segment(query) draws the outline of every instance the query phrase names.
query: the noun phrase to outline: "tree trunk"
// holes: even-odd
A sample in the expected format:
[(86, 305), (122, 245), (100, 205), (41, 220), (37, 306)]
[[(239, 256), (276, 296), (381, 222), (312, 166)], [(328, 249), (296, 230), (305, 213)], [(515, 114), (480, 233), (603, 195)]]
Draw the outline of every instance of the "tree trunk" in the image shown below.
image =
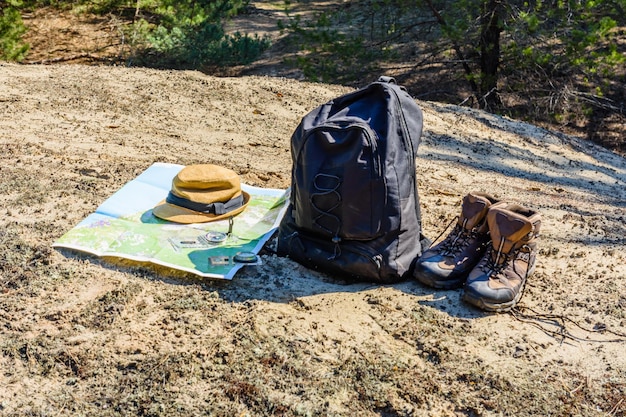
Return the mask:
[(498, 74), (498, 70), (500, 59), (500, 34), (501, 30), (500, 23), (500, 16), (502, 5), (501, 0), (485, 0), (483, 4), (483, 12), (481, 29), (480, 46), (481, 51), (480, 62), (481, 71), (480, 78), (480, 88), (479, 107), (490, 111), (501, 106), (501, 101), (497, 91)]

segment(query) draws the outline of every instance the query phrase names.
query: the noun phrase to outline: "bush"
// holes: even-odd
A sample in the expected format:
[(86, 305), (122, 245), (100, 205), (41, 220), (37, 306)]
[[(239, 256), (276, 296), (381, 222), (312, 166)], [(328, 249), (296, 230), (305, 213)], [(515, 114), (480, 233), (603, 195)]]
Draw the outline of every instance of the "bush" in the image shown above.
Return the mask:
[(20, 10), (31, 10), (42, 7), (70, 8), (74, 11), (117, 15), (132, 19), (131, 23), (124, 28), (124, 35), (131, 49), (125, 57), (129, 64), (133, 63), (152, 67), (197, 68), (204, 66), (224, 66), (246, 64), (251, 62), (270, 46), (269, 39), (237, 33), (233, 35), (225, 35), (223, 27), (223, 21), (239, 13), (247, 4), (246, 0), (140, 0), (76, 0), (69, 3), (55, 0), (14, 0), (0, 2), (2, 9), (0, 16), (0, 59), (17, 61), (22, 60), (30, 47), (21, 41), (26, 29), (21, 19)]
[(239, 34), (225, 35), (222, 22), (238, 13), (248, 4), (240, 0), (209, 0), (184, 1), (163, 0), (143, 3), (150, 17), (150, 23), (145, 19), (138, 19), (126, 33), (131, 41), (132, 50), (130, 54), (129, 61), (139, 64), (154, 67), (197, 68), (205, 66), (222, 66), (246, 64), (257, 58), (270, 44), (268, 39)]
[(20, 12), (15, 8), (10, 6), (5, 8), (1, 11), (0, 18), (0, 60), (19, 61), (23, 59), (30, 46), (22, 41), (22, 35), (26, 32), (26, 28), (23, 23)]
[(239, 33), (232, 35), (225, 35), (221, 24), (205, 21), (199, 25), (175, 26), (169, 29), (161, 25), (145, 35), (145, 47), (140, 49), (135, 58), (146, 65), (174, 67), (181, 68), (197, 68), (201, 66), (224, 66), (248, 64), (258, 57), (270, 44), (269, 40), (257, 36), (253, 37)]

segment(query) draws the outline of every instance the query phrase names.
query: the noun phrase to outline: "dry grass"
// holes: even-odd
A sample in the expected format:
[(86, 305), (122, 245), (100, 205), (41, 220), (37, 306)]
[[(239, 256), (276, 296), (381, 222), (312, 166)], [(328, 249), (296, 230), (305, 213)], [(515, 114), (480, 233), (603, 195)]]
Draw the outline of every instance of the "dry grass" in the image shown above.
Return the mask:
[[(2, 336), (0, 346), (4, 382), (10, 386), (21, 386), (25, 395), (5, 396), (1, 404), (5, 416), (49, 415), (132, 416), (246, 415), (315, 416), (379, 415), (384, 416), (433, 415), (499, 415), (522, 416), (553, 415), (624, 415), (624, 371), (613, 370), (614, 377), (591, 379), (557, 361), (534, 366), (535, 360), (547, 346), (536, 346), (522, 334), (513, 334), (500, 353), (515, 365), (500, 367), (487, 363), (467, 345), (488, 345), (490, 336), (467, 319), (452, 319), (448, 313), (419, 304), (406, 306), (391, 292), (367, 292), (363, 299), (378, 329), (402, 348), (390, 351), (373, 339), (357, 345), (346, 340), (318, 337), (303, 333), (295, 323), (303, 315), (314, 316), (319, 307), (307, 308), (305, 302), (296, 300), (287, 305), (293, 313), (278, 315), (266, 322), (259, 310), (274, 308), (263, 301), (229, 302), (230, 288), (219, 284), (165, 283), (152, 273), (133, 270), (109, 270), (77, 260), (60, 261), (46, 245), (23, 242), (14, 227), (0, 233), (2, 252)], [(102, 291), (84, 303), (74, 301), (72, 291), (99, 280)]]

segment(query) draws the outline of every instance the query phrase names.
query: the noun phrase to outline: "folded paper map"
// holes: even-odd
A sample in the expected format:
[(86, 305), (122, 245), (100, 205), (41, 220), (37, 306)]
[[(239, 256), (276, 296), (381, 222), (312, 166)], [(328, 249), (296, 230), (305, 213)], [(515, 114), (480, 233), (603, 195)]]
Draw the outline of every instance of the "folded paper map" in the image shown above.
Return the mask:
[(65, 248), (87, 253), (100, 257), (114, 257), (142, 263), (149, 263), (191, 273), (203, 277), (226, 279), (230, 280), (241, 267), (254, 262), (254, 255), (258, 253), (279, 225), (287, 205), (288, 190), (266, 189), (241, 184), (242, 189), (251, 195), (250, 203), (245, 211), (229, 220), (194, 224), (178, 224), (161, 220), (152, 214), (152, 208), (165, 198), (171, 189), (172, 179), (184, 166), (175, 164), (155, 163), (136, 178), (127, 184), (100, 205), (97, 210), (61, 237), (52, 246), (56, 248)]

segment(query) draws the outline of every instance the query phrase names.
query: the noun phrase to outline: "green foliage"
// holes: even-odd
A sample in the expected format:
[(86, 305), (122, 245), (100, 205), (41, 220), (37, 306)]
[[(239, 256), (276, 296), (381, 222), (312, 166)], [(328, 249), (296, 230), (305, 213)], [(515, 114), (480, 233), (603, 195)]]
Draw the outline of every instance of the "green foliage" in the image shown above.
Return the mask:
[[(523, 114), (536, 122), (541, 121), (568, 123), (573, 120), (578, 124), (594, 115), (594, 110), (604, 112), (608, 109), (622, 113), (624, 94), (615, 87), (623, 84), (616, 76), (622, 77), (626, 53), (623, 41), (626, 24), (626, 2), (622, 0), (559, 0), (545, 4), (542, 0), (510, 0), (493, 3), (487, 0), (463, 0), (456, 2), (444, 0), (420, 0), (419, 7), (437, 17), (441, 35), (437, 42), (443, 46), (446, 39), (458, 59), (463, 61), (464, 78), (474, 83), (482, 77), (484, 52), (476, 46), (482, 42), (480, 20), (494, 10), (489, 8), (498, 3), (501, 26), (498, 71), (498, 90), (500, 95), (509, 95), (508, 103), (516, 102), (516, 110), (503, 107), (498, 110), (512, 114), (524, 106)], [(580, 97), (594, 97), (585, 101)]]
[[(402, 10), (399, 6), (407, 7), (411, 2), (403, 0), (373, 0), (369, 9), (370, 14), (362, 15), (354, 15), (348, 10), (335, 10), (316, 13), (311, 19), (303, 20), (300, 15), (292, 15), (287, 7), (286, 11), (288, 18), (286, 22), (279, 22), (279, 29), (289, 34), (291, 46), (301, 52), (295, 57), (286, 59), (287, 63), (302, 70), (306, 78), (312, 81), (349, 84), (380, 71), (379, 63), (392, 58), (394, 54), (394, 48), (390, 47), (392, 39), (402, 27)], [(385, 21), (387, 25), (380, 25), (381, 20)]]
[(12, 0), (1, 4), (8, 3), (13, 7), (4, 8), (0, 18), (0, 58), (12, 60), (22, 59), (29, 47), (22, 43), (21, 39), (26, 30), (21, 20), (20, 10), (32, 10), (38, 7), (50, 6), (61, 8), (71, 8), (77, 12), (122, 15), (131, 9), (134, 17), (131, 24), (123, 27), (124, 41), (130, 49), (126, 58), (128, 63), (160, 67), (195, 68), (203, 66), (222, 66), (246, 64), (257, 58), (270, 44), (269, 39), (238, 33), (226, 35), (223, 28), (224, 21), (236, 15), (247, 5), (247, 0), (77, 0), (70, 2), (51, 0)]
[(8, 7), (4, 7), (0, 12), (0, 59), (14, 61), (19, 61), (23, 59), (30, 46), (22, 41), (22, 35), (27, 31), (22, 21), (20, 12), (14, 6), (19, 5), (17, 1), (9, 2)]
[(219, 22), (220, 20), (234, 16), (245, 4), (242, 0), (160, 0), (154, 11), (162, 17), (161, 24), (168, 26), (200, 26), (207, 22)]
[(529, 35), (536, 34), (540, 26), (540, 22), (539, 17), (535, 14), (524, 11), (520, 11), (518, 16), (520, 20), (522, 20), (525, 25)]
[(477, 42), (478, 14), (482, 9), (483, 0), (461, 0), (461, 1), (450, 3), (446, 1), (441, 1), (434, 4), (437, 9), (440, 10), (445, 22), (441, 29), (443, 34), (450, 39), (456, 41), (462, 41), (468, 45)]
[(163, 25), (157, 26), (146, 38), (148, 46), (142, 53), (155, 55), (162, 65), (173, 66), (187, 66), (194, 67), (199, 65), (206, 60), (206, 56), (209, 46), (220, 40), (224, 34), (220, 26), (208, 22), (200, 27), (195, 27), (188, 24), (184, 26), (180, 26), (176, 25), (170, 28)]
[[(501, 63), (502, 78), (507, 83), (501, 83), (504, 92), (525, 100), (534, 111), (526, 113), (536, 122), (540, 120), (565, 124), (594, 118), (594, 111), (606, 111), (604, 104), (624, 98), (614, 89), (615, 83), (610, 81), (623, 66), (626, 56), (623, 45), (619, 46), (619, 27), (626, 25), (624, 10), (626, 3), (622, 0), (610, 0), (580, 1), (561, 0), (546, 8), (540, 3), (526, 3), (523, 9), (515, 9), (511, 1), (507, 21), (506, 36), (502, 50)], [(591, 100), (581, 100), (581, 97), (595, 97)]]
[[(560, 1), (550, 8), (543, 8), (541, 2), (534, 5), (526, 3), (526, 10), (517, 10), (511, 6), (510, 11), (509, 24), (507, 32), (515, 45), (523, 45), (522, 51), (528, 48), (539, 49), (542, 53), (534, 55), (541, 59), (530, 62), (526, 61), (526, 65), (538, 65), (549, 73), (554, 74), (560, 72), (596, 72), (603, 66), (614, 66), (624, 62), (624, 56), (618, 52), (616, 41), (616, 27), (626, 25), (624, 13), (624, 0), (596, 0), (583, 2), (573, 1)], [(542, 58), (546, 52), (555, 56), (555, 60), (549, 61)], [(516, 53), (516, 48), (508, 48), (509, 52)], [(529, 55), (523, 54), (523, 59), (527, 59)], [(516, 65), (523, 62), (514, 61)], [(506, 58), (516, 58), (512, 55)]]
[(83, 3), (87, 3), (87, 0), (62, 1), (64, 0), (19, 0), (15, 3), (19, 3), (17, 6), (22, 10), (32, 10), (43, 7), (52, 7), (63, 10), (67, 10), (72, 9), (78, 6)]
[(248, 64), (255, 60), (261, 53), (269, 48), (271, 42), (265, 37), (260, 37), (256, 34), (252, 37), (246, 34), (241, 34), (239, 31), (234, 34), (225, 36), (211, 51), (211, 61), (223, 65), (237, 65)]
[(84, 10), (95, 14), (104, 15), (110, 13), (114, 13), (119, 10), (125, 7), (128, 8), (134, 8), (137, 6), (137, 2), (132, 0), (77, 0), (73, 6), (79, 10)]
[(167, 0), (146, 2), (145, 7), (151, 7), (150, 12), (159, 17), (157, 25), (141, 19), (134, 24), (129, 33), (134, 48), (131, 60), (147, 65), (186, 68), (197, 68), (201, 66), (224, 66), (246, 64), (257, 58), (270, 44), (269, 39), (241, 34), (225, 35), (223, 28), (223, 20), (236, 15), (246, 4), (241, 0), (196, 1), (190, 0), (181, 1)]
[(161, 25), (146, 35), (147, 47), (138, 54), (137, 59), (149, 59), (158, 66), (168, 66), (194, 68), (205, 65), (225, 66), (247, 64), (251, 62), (270, 46), (270, 42), (265, 38), (238, 33), (231, 35), (225, 35), (221, 25), (204, 21), (199, 25), (174, 26), (170, 29)]

